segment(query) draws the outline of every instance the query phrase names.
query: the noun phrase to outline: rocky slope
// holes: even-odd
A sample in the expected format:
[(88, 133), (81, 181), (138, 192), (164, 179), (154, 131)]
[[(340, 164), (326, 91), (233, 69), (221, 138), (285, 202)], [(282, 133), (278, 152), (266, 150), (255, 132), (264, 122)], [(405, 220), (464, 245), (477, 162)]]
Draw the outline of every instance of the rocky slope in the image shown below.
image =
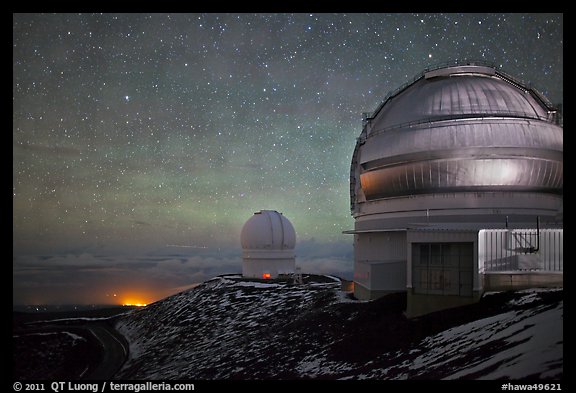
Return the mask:
[(404, 317), (405, 295), (392, 295), (370, 302), (356, 301), (340, 290), (339, 278), (327, 276), (305, 276), (304, 285), (295, 285), (288, 281), (270, 281), (246, 280), (237, 275), (217, 276), (201, 285), (125, 315), (118, 320), (116, 327), (130, 342), (129, 359), (116, 377), (123, 379), (343, 379), (557, 379), (563, 375), (563, 291), (559, 289), (538, 289), (485, 295), (479, 303), (436, 313), (410, 320)]

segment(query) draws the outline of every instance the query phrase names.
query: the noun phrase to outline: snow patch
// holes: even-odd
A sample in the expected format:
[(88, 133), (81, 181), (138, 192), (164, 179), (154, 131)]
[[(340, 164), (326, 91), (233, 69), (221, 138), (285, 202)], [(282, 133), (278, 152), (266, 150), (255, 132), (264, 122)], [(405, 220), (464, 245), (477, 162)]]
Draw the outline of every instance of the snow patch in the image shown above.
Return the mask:
[(240, 286), (241, 287), (246, 287), (265, 288), (277, 288), (282, 286), (280, 284), (270, 283), (265, 283), (246, 281), (241, 281), (233, 284), (230, 286), (236, 287)]
[(55, 335), (64, 334), (69, 336), (73, 340), (73, 344), (74, 346), (76, 341), (87, 341), (85, 338), (79, 335), (66, 331), (61, 331), (57, 332), (45, 332), (29, 333), (21, 335), (13, 335), (13, 338), (25, 337), (34, 336), (44, 336)]
[(516, 323), (503, 330), (500, 335), (504, 337), (505, 348), (489, 359), (475, 366), (465, 368), (451, 375), (448, 379), (455, 379), (465, 377), (470, 374), (496, 366), (495, 370), (484, 375), (480, 379), (519, 379), (540, 374), (540, 378), (552, 378), (559, 377), (558, 365), (563, 363), (563, 334), (562, 323), (557, 323), (563, 319), (563, 301), (556, 308), (536, 314), (532, 312), (521, 313), (516, 318), (521, 319), (521, 323)]
[(125, 315), (130, 313), (134, 310), (132, 310), (127, 311), (127, 312), (108, 317), (86, 317), (66, 318), (58, 319), (44, 320), (28, 322), (25, 324), (29, 325), (45, 323), (61, 322), (70, 321), (89, 321), (108, 320), (112, 318), (114, 318), (121, 315)]
[[(556, 377), (563, 371), (561, 366), (563, 357), (563, 341), (562, 322), (563, 302), (560, 302), (553, 310), (545, 310), (546, 306), (520, 311), (511, 311), (458, 326), (425, 339), (417, 346), (422, 351), (412, 350), (408, 354), (420, 353), (417, 357), (406, 360), (397, 368), (408, 368), (412, 375), (442, 368), (451, 372), (443, 379), (452, 379), (469, 378), (474, 375), (476, 379), (521, 379), (541, 373), (542, 378)], [(495, 347), (501, 348), (494, 355), (487, 358), (482, 355), (483, 351)]]
[(370, 301), (371, 300), (361, 300), (353, 298), (350, 297), (350, 293), (338, 290), (339, 291), (335, 291), (337, 300), (340, 303), (366, 303)]
[(332, 375), (345, 371), (351, 371), (354, 367), (348, 364), (341, 362), (329, 361), (325, 356), (311, 355), (301, 361), (296, 368), (302, 377), (312, 377)]

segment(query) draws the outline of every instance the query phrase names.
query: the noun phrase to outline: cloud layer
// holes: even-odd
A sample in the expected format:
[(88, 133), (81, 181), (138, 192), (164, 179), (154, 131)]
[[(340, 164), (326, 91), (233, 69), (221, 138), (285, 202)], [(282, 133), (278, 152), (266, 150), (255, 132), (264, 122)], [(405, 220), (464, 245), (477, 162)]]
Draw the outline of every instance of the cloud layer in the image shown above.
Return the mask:
[[(146, 303), (154, 301), (174, 293), (194, 284), (202, 282), (217, 275), (242, 272), (241, 249), (203, 250), (158, 250), (142, 256), (105, 256), (86, 253), (61, 255), (33, 256), (15, 256), (13, 260), (13, 304), (100, 304), (121, 303), (132, 297), (139, 297)], [(320, 243), (312, 240), (303, 242), (296, 247), (296, 265), (301, 267), (303, 273), (337, 275), (348, 279), (352, 276), (353, 263), (352, 246), (348, 243)]]

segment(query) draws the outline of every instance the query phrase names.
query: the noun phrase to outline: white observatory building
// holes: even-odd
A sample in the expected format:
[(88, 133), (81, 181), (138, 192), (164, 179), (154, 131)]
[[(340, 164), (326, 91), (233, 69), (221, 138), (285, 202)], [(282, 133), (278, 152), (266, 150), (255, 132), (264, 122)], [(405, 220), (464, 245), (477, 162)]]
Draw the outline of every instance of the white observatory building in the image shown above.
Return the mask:
[(295, 270), (295, 256), (294, 251), (296, 240), (296, 234), (292, 223), (280, 213), (273, 210), (262, 210), (255, 213), (244, 225), (241, 231), (241, 245), (243, 249), (243, 259), (242, 276), (249, 278), (273, 279), (281, 275), (293, 274)]
[(374, 299), (392, 292), (407, 292), (407, 315), (414, 315), (476, 301), (485, 290), (545, 285), (561, 286), (563, 278), (563, 131), (560, 113), (546, 98), (530, 86), (508, 75), (491, 65), (467, 63), (428, 69), (400, 88), (390, 93), (373, 113), (364, 116), (363, 127), (353, 152), (350, 175), (351, 213), (355, 221), (354, 229), (344, 233), (354, 234), (354, 292), (358, 299)]

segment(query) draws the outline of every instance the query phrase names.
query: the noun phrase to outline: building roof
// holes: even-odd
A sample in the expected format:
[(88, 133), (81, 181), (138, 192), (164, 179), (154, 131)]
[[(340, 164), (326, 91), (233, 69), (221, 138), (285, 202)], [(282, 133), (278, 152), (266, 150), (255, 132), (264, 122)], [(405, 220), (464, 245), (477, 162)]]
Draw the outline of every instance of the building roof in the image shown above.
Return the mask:
[(373, 132), (379, 132), (402, 125), (456, 118), (495, 116), (510, 117), (552, 121), (556, 112), (551, 103), (529, 85), (491, 67), (471, 64), (439, 68), (423, 72), (412, 82), (395, 91), (384, 100), (370, 118)]
[[(500, 223), (480, 222), (454, 222), (448, 223), (416, 224), (409, 224), (406, 228), (380, 229), (347, 230), (342, 232), (344, 234), (360, 234), (377, 233), (396, 232), (419, 231), (466, 231), (477, 232), (481, 230), (492, 230), (496, 229), (501, 230), (505, 230), (505, 222)], [(517, 227), (514, 223), (510, 223), (508, 227), (509, 230), (515, 230), (520, 229), (529, 230), (537, 228), (535, 222), (533, 227), (528, 228), (524, 221), (521, 226)], [(554, 225), (547, 223), (545, 228), (540, 228), (541, 230), (550, 229), (562, 229), (562, 225)]]
[(466, 231), (477, 232), (483, 229), (505, 229), (505, 223), (438, 223), (436, 224), (422, 225), (412, 226), (406, 229), (409, 231)]
[(408, 229), (406, 228), (394, 228), (386, 229), (388, 228), (385, 228), (381, 229), (373, 229), (353, 230), (348, 230), (341, 232), (344, 234), (359, 234), (372, 233), (393, 232), (404, 232)]

